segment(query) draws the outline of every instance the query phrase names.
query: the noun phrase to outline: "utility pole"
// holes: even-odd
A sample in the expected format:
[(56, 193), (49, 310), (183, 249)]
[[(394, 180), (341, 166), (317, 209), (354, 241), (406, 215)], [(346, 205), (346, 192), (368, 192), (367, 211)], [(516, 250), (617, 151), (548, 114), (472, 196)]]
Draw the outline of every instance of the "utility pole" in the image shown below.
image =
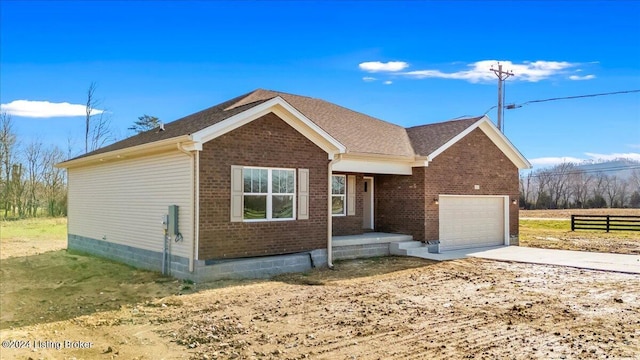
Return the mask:
[(497, 126), (500, 131), (504, 133), (503, 116), (503, 82), (509, 77), (514, 75), (513, 72), (507, 71), (502, 71), (502, 64), (498, 63), (498, 70), (491, 68), (490, 70), (495, 73), (498, 78), (498, 107)]

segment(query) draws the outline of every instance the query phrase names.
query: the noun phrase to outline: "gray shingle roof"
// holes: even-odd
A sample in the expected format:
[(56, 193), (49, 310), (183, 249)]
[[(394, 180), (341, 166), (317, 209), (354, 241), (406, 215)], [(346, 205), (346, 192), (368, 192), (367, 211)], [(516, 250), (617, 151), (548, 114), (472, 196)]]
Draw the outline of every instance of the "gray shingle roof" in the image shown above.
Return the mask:
[(469, 118), (458, 120), (454, 120), (438, 123), (424, 125), (408, 128), (406, 130), (412, 145), (414, 151), (417, 156), (426, 156), (432, 153), (436, 150), (482, 118), (482, 117)]
[(414, 127), (408, 129), (340, 106), (320, 99), (266, 90), (259, 89), (198, 112), (187, 116), (164, 125), (164, 132), (156, 129), (141, 133), (81, 156), (80, 158), (126, 148), (194, 133), (222, 121), (262, 103), (279, 96), (346, 147), (348, 153), (363, 153), (402, 156), (427, 155), (438, 148), (479, 119), (475, 118)]
[(340, 106), (320, 99), (259, 89), (255, 91), (229, 108), (233, 109), (237, 106), (243, 106), (249, 103), (273, 98), (279, 96), (324, 130), (341, 143), (346, 146), (348, 152), (409, 156), (413, 156), (413, 151), (404, 127), (399, 126)]

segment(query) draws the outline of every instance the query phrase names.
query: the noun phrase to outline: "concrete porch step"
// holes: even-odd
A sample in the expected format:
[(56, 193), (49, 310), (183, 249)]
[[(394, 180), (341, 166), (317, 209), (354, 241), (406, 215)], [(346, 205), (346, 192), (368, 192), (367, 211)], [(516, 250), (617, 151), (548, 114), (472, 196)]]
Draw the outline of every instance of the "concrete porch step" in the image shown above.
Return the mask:
[[(417, 241), (409, 240), (411, 241), (405, 241), (393, 242), (389, 244), (389, 250), (392, 255), (409, 256), (409, 252), (414, 250), (423, 249), (423, 242)], [(424, 249), (427, 250), (426, 246)]]
[(359, 245), (380, 244), (385, 243), (392, 243), (410, 241), (414, 238), (411, 235), (395, 234), (373, 232), (367, 233), (355, 235), (341, 236), (333, 236), (333, 246), (337, 247)]
[(424, 246), (422, 247), (418, 247), (407, 249), (406, 254), (406, 256), (420, 257), (424, 258), (428, 258), (429, 254), (428, 247)]

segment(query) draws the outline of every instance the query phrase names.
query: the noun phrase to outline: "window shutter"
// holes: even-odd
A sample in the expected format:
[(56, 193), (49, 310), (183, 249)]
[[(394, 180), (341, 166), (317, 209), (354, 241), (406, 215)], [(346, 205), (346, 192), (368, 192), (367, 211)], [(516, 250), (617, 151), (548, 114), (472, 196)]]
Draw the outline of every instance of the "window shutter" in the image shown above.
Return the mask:
[(298, 220), (305, 220), (309, 219), (309, 169), (298, 169)]
[(347, 178), (347, 215), (355, 215), (356, 213), (355, 206), (356, 208), (356, 179), (355, 175), (348, 175)]
[(243, 222), (243, 217), (244, 206), (243, 202), (244, 200), (243, 175), (243, 166), (231, 166), (231, 193), (230, 216), (230, 222)]

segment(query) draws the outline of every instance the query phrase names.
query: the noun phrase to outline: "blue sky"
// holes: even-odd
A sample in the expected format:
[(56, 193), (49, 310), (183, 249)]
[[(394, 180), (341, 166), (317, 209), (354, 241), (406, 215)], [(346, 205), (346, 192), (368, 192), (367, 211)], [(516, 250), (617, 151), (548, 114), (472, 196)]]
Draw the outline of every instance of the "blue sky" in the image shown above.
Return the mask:
[[(257, 1), (157, 1), (36, 2), (3, 0), (0, 4), (0, 101), (3, 110), (12, 113), (15, 129), (23, 144), (36, 140), (66, 148), (69, 138), (77, 155), (84, 146), (84, 122), (83, 109), (59, 103), (83, 105), (90, 82), (97, 82), (97, 94), (119, 140), (133, 134), (126, 129), (140, 116), (147, 113), (168, 122), (260, 87), (320, 98), (406, 127), (484, 113), (497, 103), (497, 78), (487, 68), (498, 61), (516, 74), (506, 82), (506, 104), (520, 104), (532, 100), (640, 89), (640, 1), (472, 1), (279, 2)], [(640, 160), (640, 92), (626, 94), (528, 104), (513, 110), (505, 110), (505, 134), (535, 166), (542, 166), (559, 161), (625, 157)], [(487, 113), (494, 121), (498, 118), (494, 109)]]

